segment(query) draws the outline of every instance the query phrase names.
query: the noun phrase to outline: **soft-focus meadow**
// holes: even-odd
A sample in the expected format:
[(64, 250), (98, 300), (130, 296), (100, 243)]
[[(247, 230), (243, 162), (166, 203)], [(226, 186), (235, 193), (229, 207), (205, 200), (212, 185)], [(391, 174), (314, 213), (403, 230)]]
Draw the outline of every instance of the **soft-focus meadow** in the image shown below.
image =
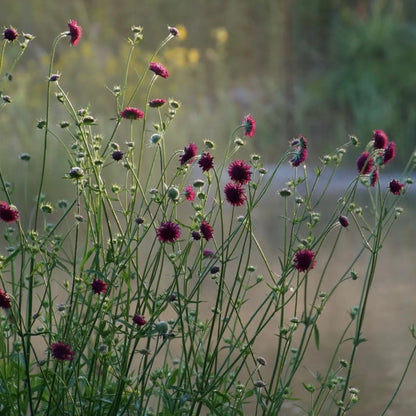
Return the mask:
[[(384, 129), (397, 143), (398, 157), (388, 168), (390, 172), (398, 172), (415, 146), (416, 82), (415, 74), (416, 6), (409, 1), (330, 1), (292, 2), (288, 0), (168, 1), (98, 1), (76, 0), (62, 4), (45, 0), (8, 2), (0, 0), (3, 26), (12, 25), (36, 37), (13, 76), (7, 92), (12, 98), (13, 111), (1, 111), (2, 143), (0, 161), (3, 171), (14, 173), (6, 178), (14, 185), (14, 199), (22, 212), (34, 203), (27, 196), (36, 184), (36, 173), (40, 168), (42, 131), (35, 127), (44, 112), (43, 91), (52, 39), (66, 24), (68, 17), (76, 19), (84, 28), (83, 39), (77, 48), (60, 49), (57, 54), (55, 68), (63, 71), (62, 84), (71, 84), (70, 98), (79, 108), (88, 106), (93, 96), (94, 114), (103, 129), (113, 123), (103, 117), (115, 109), (109, 89), (120, 82), (119, 76), (128, 51), (125, 40), (131, 25), (143, 25), (145, 37), (131, 72), (132, 79), (143, 71), (168, 24), (180, 28), (181, 38), (161, 54), (160, 61), (172, 71), (168, 84), (155, 84), (154, 95), (172, 96), (181, 102), (183, 111), (178, 113), (169, 135), (171, 141), (166, 143), (167, 153), (180, 149), (190, 141), (209, 137), (225, 148), (230, 126), (248, 112), (255, 114), (258, 125), (256, 139), (249, 143), (251, 150), (261, 153), (269, 164), (277, 162), (292, 137), (304, 134), (309, 140), (311, 164), (326, 152), (346, 142), (348, 134), (355, 134), (364, 143), (370, 140), (373, 129)], [(392, 393), (404, 367), (413, 343), (408, 327), (416, 321), (414, 237), (416, 230), (414, 193), (409, 192), (402, 215), (385, 242), (368, 308), (364, 336), (371, 342), (360, 345), (354, 380), (361, 390), (360, 403), (349, 414), (356, 416), (379, 413)], [(310, 372), (318, 372), (327, 357), (326, 340), (339, 336), (359, 295), (353, 281), (349, 281), (327, 307), (328, 311), (320, 327), (322, 337), (320, 351), (310, 349), (307, 365), (298, 377), (306, 383)], [(281, 234), (281, 219), (275, 216), (282, 201), (273, 194), (263, 200), (254, 220), (266, 242), (266, 255), (273, 260), (275, 243)], [(67, 162), (57, 143), (50, 142), (46, 179), (50, 199), (66, 199), (74, 186), (62, 180), (62, 164)], [(403, 387), (387, 415), (412, 414), (416, 406), (414, 392), (416, 366), (413, 362)], [(351, 262), (352, 248), (360, 243), (353, 232), (337, 251), (341, 269)], [(335, 202), (342, 192), (343, 177), (342, 173), (331, 192)], [(290, 178), (282, 174), (273, 186), (276, 191)], [(266, 338), (261, 355), (272, 361)], [(18, 158), (23, 152), (31, 154), (30, 164)], [(54, 113), (52, 123), (61, 122), (64, 115)], [(296, 408), (287, 408), (287, 415), (298, 414)], [(383, 176), (384, 185), (390, 176)]]

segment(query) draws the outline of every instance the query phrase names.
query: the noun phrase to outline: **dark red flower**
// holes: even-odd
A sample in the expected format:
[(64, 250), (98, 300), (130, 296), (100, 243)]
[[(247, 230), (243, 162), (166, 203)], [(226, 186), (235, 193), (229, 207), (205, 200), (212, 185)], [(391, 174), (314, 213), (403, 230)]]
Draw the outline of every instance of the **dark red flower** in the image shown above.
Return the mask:
[(17, 209), (10, 206), (5, 202), (1, 200), (0, 205), (0, 219), (8, 223), (11, 222), (15, 222), (17, 221), (19, 217), (19, 213)]
[(157, 108), (162, 106), (166, 103), (166, 99), (162, 98), (156, 98), (158, 99), (153, 99), (148, 102), (148, 105), (153, 108)]
[(60, 341), (55, 343), (51, 344), (50, 348), (52, 355), (56, 360), (61, 361), (72, 361), (75, 355), (75, 353), (71, 348), (69, 344)]
[(339, 219), (339, 223), (340, 223), (342, 227), (348, 227), (349, 223), (348, 218), (345, 216), (340, 216)]
[(199, 241), (201, 238), (201, 234), (197, 231), (193, 231), (191, 234), (193, 239), (197, 241)]
[(389, 191), (395, 195), (400, 195), (404, 186), (404, 184), (396, 180), (392, 180), (389, 184)]
[(133, 318), (133, 322), (138, 326), (144, 326), (147, 322), (144, 317), (144, 316), (138, 314), (134, 314)]
[(297, 167), (301, 164), (306, 161), (308, 152), (307, 153), (307, 149), (300, 146), (298, 146), (295, 151), (295, 153), (293, 157), (290, 161), (293, 167)]
[(180, 160), (180, 164), (183, 165), (188, 163), (192, 163), (193, 160), (192, 160), (197, 154), (197, 147), (194, 143), (190, 143), (189, 146), (185, 147), (184, 149), (184, 153), (181, 155)]
[(373, 188), (377, 182), (378, 178), (379, 178), (378, 169), (376, 168), (374, 168), (371, 173), (370, 176), (370, 183)]
[(255, 133), (256, 129), (256, 120), (251, 116), (253, 115), (249, 114), (245, 116), (242, 121), (242, 125), (244, 128), (244, 135), (249, 137), (253, 137)]
[(9, 296), (8, 295), (6, 292), (0, 289), (0, 307), (4, 309), (9, 309), (11, 305)]
[(384, 152), (383, 159), (383, 164), (385, 164), (392, 160), (396, 155), (396, 146), (394, 141), (391, 141), (388, 145)]
[(72, 46), (76, 46), (78, 43), (82, 35), (82, 30), (81, 26), (79, 26), (75, 20), (70, 20), (68, 24), (69, 30), (69, 34), (71, 37), (71, 41)]
[(18, 32), (14, 28), (10, 26), (4, 30), (4, 39), (9, 40), (7, 41), (13, 42), (18, 36)]
[(121, 117), (126, 119), (135, 120), (140, 119), (144, 117), (144, 113), (140, 110), (134, 107), (126, 107), (125, 109), (120, 112)]
[(374, 130), (373, 135), (373, 145), (375, 149), (385, 149), (387, 145), (388, 141), (388, 138), (386, 134), (383, 130)]
[(154, 62), (151, 62), (149, 68), (152, 71), (157, 75), (158, 75), (166, 79), (169, 75), (169, 73), (165, 67), (162, 64)]
[(374, 161), (372, 157), (370, 156), (369, 152), (366, 151), (361, 154), (357, 160), (357, 168), (359, 173), (363, 175), (367, 174), (371, 172), (374, 166)]
[(189, 185), (185, 188), (184, 195), (185, 193), (185, 198), (189, 201), (194, 201), (195, 196), (195, 192), (192, 186), (193, 185)]
[(107, 287), (108, 284), (99, 279), (94, 279), (92, 283), (91, 284), (92, 289), (95, 295), (96, 294), (106, 293)]
[(235, 206), (239, 206), (243, 205), (246, 199), (246, 197), (244, 189), (240, 184), (235, 184), (230, 182), (225, 186), (224, 191), (226, 198), (226, 199), (231, 205)]
[(156, 229), (158, 239), (162, 242), (168, 242), (173, 243), (180, 237), (181, 233), (179, 225), (170, 221), (169, 221), (162, 223), (159, 228)]
[(200, 227), (200, 231), (204, 239), (208, 241), (213, 238), (213, 229), (211, 225), (207, 222), (204, 220), (203, 220)]
[(208, 258), (214, 257), (214, 252), (212, 250), (206, 249), (204, 249), (202, 255), (203, 253), (203, 257)]
[(228, 169), (228, 173), (232, 181), (233, 181), (242, 185), (246, 184), (251, 181), (251, 177), (252, 173), (251, 171), (251, 167), (242, 160), (236, 160), (229, 165)]
[(205, 152), (201, 155), (201, 156), (198, 162), (198, 164), (201, 168), (203, 172), (204, 172), (208, 171), (214, 167), (213, 161), (214, 159), (214, 157), (209, 154), (211, 153)]
[(120, 161), (123, 157), (123, 152), (119, 150), (115, 150), (112, 154), (112, 158), (116, 161)]
[(301, 272), (305, 272), (313, 269), (316, 262), (314, 259), (315, 255), (315, 253), (308, 249), (303, 249), (305, 250), (299, 250), (295, 255), (293, 260), (294, 264), (294, 266), (297, 270)]

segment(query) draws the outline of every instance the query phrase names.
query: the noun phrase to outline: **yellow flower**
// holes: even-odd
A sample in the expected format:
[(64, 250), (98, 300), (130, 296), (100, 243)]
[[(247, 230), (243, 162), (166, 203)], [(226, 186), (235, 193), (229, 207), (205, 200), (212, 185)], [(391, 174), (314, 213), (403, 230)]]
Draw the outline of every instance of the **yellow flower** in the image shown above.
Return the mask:
[(186, 39), (187, 37), (187, 31), (186, 27), (182, 24), (179, 24), (175, 26), (179, 32), (179, 34), (178, 39), (181, 40), (181, 41)]

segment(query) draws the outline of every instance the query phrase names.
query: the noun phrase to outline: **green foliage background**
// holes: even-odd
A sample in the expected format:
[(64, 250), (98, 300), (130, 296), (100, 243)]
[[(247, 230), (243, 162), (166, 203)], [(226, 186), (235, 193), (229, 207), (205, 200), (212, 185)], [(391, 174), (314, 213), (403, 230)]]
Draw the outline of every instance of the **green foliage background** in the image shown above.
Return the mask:
[(120, 75), (127, 49), (126, 40), (131, 25), (144, 25), (144, 39), (139, 55), (135, 57), (137, 74), (142, 72), (151, 52), (166, 32), (167, 25), (184, 25), (188, 36), (167, 48), (158, 59), (172, 72), (169, 81), (158, 85), (161, 95), (174, 97), (183, 103), (183, 112), (176, 123), (175, 146), (180, 147), (194, 138), (211, 137), (224, 143), (230, 128), (244, 113), (252, 112), (258, 122), (258, 139), (253, 145), (273, 162), (286, 146), (289, 139), (302, 133), (312, 141), (312, 148), (322, 150), (344, 142), (347, 134), (355, 134), (365, 143), (374, 128), (383, 128), (398, 145), (398, 155), (404, 159), (414, 144), (416, 99), (415, 45), (416, 37), (416, 4), (410, 1), (330, 0), (296, 1), (286, 0), (187, 0), (181, 1), (153, 0), (123, 0), (118, 2), (106, 0), (76, 0), (69, 2), (53, 2), (45, 0), (12, 2), (0, 0), (3, 26), (13, 25), (20, 31), (29, 32), (36, 36), (6, 92), (12, 97), (16, 111), (5, 111), (1, 116), (4, 137), (9, 138), (15, 151), (27, 151), (27, 136), (35, 134), (33, 128), (44, 110), (43, 93), (45, 87), (47, 58), (53, 38), (65, 29), (69, 18), (76, 19), (84, 30), (84, 36), (77, 48), (58, 48), (57, 67), (62, 69), (62, 81), (81, 108), (89, 105), (102, 124), (114, 108), (108, 89), (121, 82)]

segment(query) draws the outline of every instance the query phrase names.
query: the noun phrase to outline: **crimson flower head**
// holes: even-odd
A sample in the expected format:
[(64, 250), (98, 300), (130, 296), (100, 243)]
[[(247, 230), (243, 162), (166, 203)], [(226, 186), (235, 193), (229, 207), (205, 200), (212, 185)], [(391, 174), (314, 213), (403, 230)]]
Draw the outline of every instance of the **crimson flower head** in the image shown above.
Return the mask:
[(308, 249), (303, 249), (305, 250), (299, 250), (295, 255), (293, 260), (294, 264), (294, 266), (297, 270), (301, 272), (305, 272), (313, 269), (316, 262), (314, 259), (315, 255), (315, 253)]
[(9, 309), (11, 305), (10, 304), (10, 299), (7, 293), (4, 291), (0, 289), (0, 307), (4, 309)]
[(256, 129), (256, 120), (251, 116), (253, 115), (249, 114), (245, 116), (242, 121), (242, 125), (244, 128), (244, 135), (249, 137), (253, 137), (255, 133)]
[(214, 158), (215, 157), (211, 156), (209, 152), (204, 152), (198, 162), (198, 164), (201, 168), (203, 172), (206, 172), (213, 168), (214, 166), (213, 162)]
[(116, 161), (120, 161), (123, 157), (123, 155), (124, 155), (122, 151), (118, 150), (114, 150), (112, 154), (112, 158)]
[(195, 192), (192, 185), (187, 185), (189, 186), (186, 186), (184, 193), (185, 194), (185, 198), (189, 201), (194, 201), (195, 196)]
[(379, 178), (378, 169), (376, 168), (374, 168), (370, 174), (370, 183), (373, 188), (377, 182), (378, 178)]
[(211, 225), (207, 222), (204, 220), (203, 220), (200, 227), (200, 231), (203, 237), (206, 241), (208, 241), (213, 238), (213, 229)]
[(181, 155), (180, 160), (180, 164), (183, 165), (188, 163), (192, 163), (192, 159), (197, 155), (197, 147), (194, 143), (190, 143), (188, 147), (187, 145), (184, 149), (184, 153)]
[(374, 130), (373, 135), (373, 145), (375, 149), (385, 149), (387, 145), (388, 141), (388, 138), (386, 134), (383, 130)]
[(348, 227), (349, 223), (348, 217), (347, 217), (343, 215), (342, 214), (339, 218), (339, 223), (340, 223), (342, 227)]
[(78, 43), (82, 35), (82, 30), (81, 26), (78, 25), (76, 20), (71, 20), (68, 22), (69, 32), (70, 37), (71, 35), (71, 39), (70, 41), (72, 46), (76, 46)]
[(234, 206), (239, 206), (244, 205), (246, 198), (245, 192), (243, 187), (239, 184), (235, 184), (235, 183), (230, 182), (224, 187), (224, 192), (227, 202)]
[(91, 284), (92, 289), (95, 295), (96, 294), (106, 293), (107, 287), (108, 284), (99, 279), (94, 279), (92, 283)]
[(231, 180), (242, 185), (244, 185), (251, 181), (251, 176), (252, 174), (251, 167), (242, 160), (236, 160), (230, 164), (228, 168), (228, 175), (230, 176)]
[(374, 161), (372, 157), (370, 156), (369, 152), (366, 151), (361, 154), (357, 160), (357, 168), (359, 173), (363, 175), (365, 175), (371, 172), (374, 166)]
[(147, 322), (144, 317), (144, 316), (138, 314), (134, 314), (133, 318), (133, 322), (138, 326), (144, 326)]
[(294, 155), (290, 161), (293, 167), (297, 167), (301, 165), (302, 163), (306, 161), (308, 155), (307, 146), (308, 148), (308, 143), (306, 138), (302, 135), (301, 135), (296, 139), (294, 139), (291, 143), (292, 146), (296, 146), (295, 150), (294, 151)]
[(399, 181), (393, 179), (389, 184), (389, 191), (395, 195), (400, 195), (404, 186), (404, 184), (399, 182)]
[(144, 115), (143, 111), (139, 110), (138, 108), (132, 107), (126, 107), (125, 109), (120, 112), (121, 117), (127, 119), (131, 120), (135, 120), (140, 119), (144, 117)]
[(61, 361), (72, 361), (76, 353), (72, 350), (70, 345), (61, 341), (51, 344), (50, 348), (52, 355), (56, 360)]
[(170, 221), (166, 221), (168, 222), (163, 222), (160, 226), (156, 231), (159, 241), (166, 243), (167, 242), (174, 243), (180, 237), (181, 233), (181, 231), (179, 225)]
[(383, 164), (385, 164), (391, 161), (396, 155), (396, 146), (394, 141), (391, 141), (388, 145), (384, 151), (383, 160)]
[(17, 209), (13, 207), (8, 205), (6, 202), (2, 201), (0, 203), (0, 219), (8, 223), (11, 222), (15, 222), (17, 221), (19, 217), (19, 213)]
[(166, 99), (162, 98), (155, 98), (157, 99), (153, 99), (148, 102), (149, 107), (153, 108), (157, 108), (162, 106), (166, 103)]
[(8, 40), (9, 42), (13, 42), (18, 36), (18, 32), (14, 28), (10, 26), (4, 30), (4, 39)]
[(169, 77), (169, 73), (168, 71), (162, 64), (154, 62), (151, 62), (149, 68), (152, 71), (157, 75), (160, 76), (165, 79)]

